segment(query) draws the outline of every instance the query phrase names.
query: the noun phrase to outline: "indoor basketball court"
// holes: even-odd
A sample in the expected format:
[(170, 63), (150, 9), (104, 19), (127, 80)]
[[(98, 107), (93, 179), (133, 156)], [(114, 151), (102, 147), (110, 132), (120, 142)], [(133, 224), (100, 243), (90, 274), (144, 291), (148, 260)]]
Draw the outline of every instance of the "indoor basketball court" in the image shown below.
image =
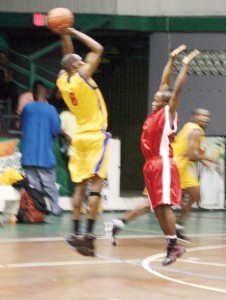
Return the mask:
[(226, 291), (225, 284), (226, 280), (225, 271), (226, 238), (225, 231), (226, 224), (225, 220), (226, 216), (224, 211), (206, 212), (198, 212), (194, 211), (188, 221), (186, 230), (192, 242), (183, 244), (187, 251), (177, 262), (166, 267), (162, 267), (162, 261), (165, 255), (165, 241), (154, 216), (148, 213), (130, 223), (121, 232), (117, 240), (118, 244), (115, 248), (105, 237), (103, 223), (123, 213), (105, 213), (99, 218), (96, 228), (98, 237), (96, 241), (96, 257), (84, 257), (66, 245), (63, 238), (66, 233), (70, 231), (71, 223), (71, 213), (66, 213), (60, 218), (49, 218), (47, 224), (37, 225), (28, 225), (20, 224), (14, 225), (6, 224), (1, 230), (0, 252), (1, 256), (0, 272), (1, 276), (0, 285), (0, 295), (5, 299), (15, 300), (26, 299), (77, 299), (81, 300), (88, 299), (108, 300), (143, 299), (189, 299), (203, 297), (207, 299), (226, 299)]
[[(54, 91), (62, 54), (61, 39), (58, 33), (63, 33), (68, 26), (87, 34), (103, 46), (104, 52), (94, 76), (103, 93), (109, 113), (109, 131), (112, 135), (111, 153), (107, 187), (103, 189), (103, 213), (99, 215), (93, 232), (97, 235), (95, 257), (84, 257), (67, 245), (64, 240), (66, 234), (72, 232), (72, 213), (71, 198), (73, 190), (68, 170), (68, 161), (60, 139), (56, 139), (55, 147), (57, 180), (63, 212), (61, 217), (47, 216), (43, 224), (11, 224), (7, 221), (0, 229), (0, 297), (4, 300), (153, 300), (226, 299), (226, 261), (225, 160), (225, 137), (226, 93), (225, 84), (226, 68), (225, 1), (196, 0), (180, 1), (150, 0), (111, 0), (39, 1), (8, 1), (0, 0), (0, 49), (9, 56), (10, 76), (18, 89), (18, 96), (32, 89), (35, 80), (43, 80), (50, 93)], [(178, 242), (187, 250), (175, 263), (163, 267), (162, 262), (166, 254), (166, 241), (155, 216), (149, 212), (130, 222), (118, 233), (116, 247), (106, 237), (104, 224), (123, 215), (124, 211), (132, 209), (134, 205), (140, 203), (144, 186), (143, 167), (143, 157), (140, 147), (140, 139), (143, 123), (152, 107), (153, 96), (156, 92), (167, 58), (172, 50), (183, 44), (187, 45), (187, 50), (174, 61), (172, 77), (177, 78), (183, 64), (183, 58), (195, 49), (201, 51), (188, 70), (189, 75), (178, 112), (180, 122), (178, 129), (191, 119), (191, 111), (203, 107), (211, 112), (212, 120), (205, 133), (207, 138), (203, 142), (205, 153), (214, 157), (218, 163), (208, 168), (199, 167), (201, 190), (201, 200), (199, 208), (195, 205), (186, 223), (185, 232), (191, 243)], [(21, 130), (17, 127), (18, 117), (11, 108), (13, 101), (9, 96), (0, 100), (0, 174), (7, 168), (21, 169)], [(0, 185), (0, 223), (5, 214), (4, 201), (18, 201), (20, 196), (16, 195), (10, 183), (7, 187)], [(75, 36), (76, 53), (85, 57), (89, 43), (84, 43)], [(86, 216), (81, 223), (83, 233), (86, 227)], [(174, 207), (176, 216), (179, 207)], [(14, 150), (11, 143), (18, 145)], [(121, 197), (129, 192), (129, 197)]]

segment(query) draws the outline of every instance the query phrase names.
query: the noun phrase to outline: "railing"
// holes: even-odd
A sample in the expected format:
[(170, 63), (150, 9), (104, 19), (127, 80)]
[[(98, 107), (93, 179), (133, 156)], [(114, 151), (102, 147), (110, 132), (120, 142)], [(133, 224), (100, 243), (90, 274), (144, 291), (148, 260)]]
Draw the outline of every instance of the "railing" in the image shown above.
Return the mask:
[[(15, 51), (10, 49), (4, 45), (0, 45), (1, 49), (5, 50), (9, 54), (10, 58), (9, 66), (18, 74), (13, 80), (17, 85), (19, 87), (26, 90), (31, 90), (34, 80), (41, 80), (45, 83), (47, 87), (52, 88), (56, 85), (55, 84), (56, 74), (50, 71), (46, 68), (38, 63), (37, 64), (37, 60), (41, 57), (47, 54), (60, 46), (60, 42), (57, 41), (47, 47), (35, 52), (30, 55), (26, 56)], [(43, 71), (49, 76), (46, 76), (54, 79), (50, 80), (44, 77), (39, 75), (39, 70)], [(20, 80), (25, 76), (26, 80)]]
[[(55, 87), (56, 73), (52, 72), (47, 68), (37, 62), (38, 59), (52, 51), (60, 47), (60, 40), (46, 47), (41, 49), (27, 56), (19, 53), (13, 50), (2, 44), (0, 44), (0, 49), (6, 51), (9, 56), (9, 66), (14, 72), (13, 81), (22, 92), (24, 91), (31, 90), (35, 80), (41, 80), (48, 88), (52, 89)], [(5, 134), (16, 131), (15, 125), (16, 119), (16, 115), (12, 114), (10, 107), (10, 102), (7, 100), (0, 100), (0, 133)], [(42, 75), (45, 74), (45, 76)]]

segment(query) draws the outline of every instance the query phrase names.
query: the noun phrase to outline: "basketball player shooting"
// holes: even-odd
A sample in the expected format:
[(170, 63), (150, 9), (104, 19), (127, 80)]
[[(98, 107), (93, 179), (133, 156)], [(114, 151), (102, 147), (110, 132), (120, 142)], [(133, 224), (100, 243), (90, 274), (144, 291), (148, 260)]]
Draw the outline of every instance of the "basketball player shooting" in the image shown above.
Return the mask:
[[(75, 192), (73, 198), (73, 233), (67, 235), (65, 240), (67, 244), (75, 249), (81, 254), (87, 256), (94, 256), (94, 241), (95, 237), (93, 233), (95, 221), (97, 215), (100, 198), (100, 194), (103, 185), (103, 181), (107, 176), (107, 168), (110, 133), (106, 131), (108, 123), (106, 106), (102, 95), (96, 83), (92, 78), (93, 73), (95, 72), (100, 62), (103, 51), (103, 47), (93, 39), (87, 35), (73, 28), (68, 28), (59, 30), (62, 40), (62, 47), (64, 55), (61, 63), (62, 69), (59, 75), (56, 83), (66, 104), (70, 110), (76, 117), (76, 127), (75, 134), (72, 140), (72, 145), (74, 149), (74, 154), (70, 157), (69, 164), (69, 169), (72, 182), (76, 183)], [(89, 205), (89, 209), (87, 217), (87, 224), (85, 234), (81, 234), (80, 227), (80, 212), (88, 180), (92, 180), (91, 191), (88, 199)], [(71, 37), (75, 38), (86, 46), (89, 50), (83, 61), (81, 56), (74, 54), (74, 49)]]

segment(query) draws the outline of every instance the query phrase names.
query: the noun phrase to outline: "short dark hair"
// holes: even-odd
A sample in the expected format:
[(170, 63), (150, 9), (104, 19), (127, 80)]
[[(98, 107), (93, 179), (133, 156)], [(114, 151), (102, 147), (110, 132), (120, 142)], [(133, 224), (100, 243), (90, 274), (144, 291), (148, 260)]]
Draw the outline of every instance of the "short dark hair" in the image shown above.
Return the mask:
[(172, 96), (172, 90), (170, 89), (166, 89), (168, 90), (160, 90), (159, 92), (164, 100), (168, 103), (170, 99)]
[(61, 66), (64, 70), (69, 71), (70, 67), (71, 66), (73, 62), (78, 61), (78, 62), (82, 62), (82, 57), (77, 54), (73, 53), (68, 54), (64, 55), (61, 61)]
[(194, 108), (196, 109), (192, 110), (191, 115), (192, 113), (192, 117), (194, 117), (198, 115), (203, 113), (203, 111), (208, 113), (209, 115), (210, 113), (211, 112), (207, 109), (201, 108)]
[(35, 100), (37, 97), (38, 91), (39, 93), (39, 88), (41, 87), (46, 88), (45, 84), (41, 81), (40, 80), (36, 80), (33, 84), (32, 92)]

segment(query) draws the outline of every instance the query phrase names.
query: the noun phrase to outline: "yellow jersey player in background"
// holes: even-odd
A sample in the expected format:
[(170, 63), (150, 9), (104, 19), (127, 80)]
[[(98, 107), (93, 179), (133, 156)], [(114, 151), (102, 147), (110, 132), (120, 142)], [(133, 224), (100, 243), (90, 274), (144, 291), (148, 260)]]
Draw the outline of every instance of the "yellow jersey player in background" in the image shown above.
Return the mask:
[[(74, 232), (66, 236), (66, 243), (77, 250), (81, 254), (87, 256), (94, 256), (94, 246), (93, 242), (95, 238), (93, 234), (94, 225), (96, 216), (97, 216), (101, 190), (103, 185), (103, 181), (107, 176), (107, 168), (109, 147), (110, 133), (106, 132), (108, 122), (107, 118), (108, 116), (106, 106), (102, 95), (96, 83), (92, 78), (93, 73), (95, 72), (100, 62), (103, 51), (103, 47), (97, 42), (85, 34), (73, 28), (62, 29), (61, 36), (64, 55), (61, 62), (62, 70), (60, 72), (56, 83), (61, 93), (63, 99), (72, 113), (76, 116), (76, 122), (75, 133), (72, 139), (72, 145), (74, 152), (69, 161), (69, 169), (72, 181), (76, 183), (75, 192), (73, 198), (73, 214)], [(85, 235), (81, 235), (80, 230), (80, 214), (82, 203), (86, 189), (87, 181), (92, 180), (91, 190), (88, 201), (89, 207), (87, 218), (87, 226)], [(86, 55), (84, 60), (78, 55), (73, 53), (74, 49), (71, 35), (90, 49)]]
[(215, 159), (211, 157), (205, 155), (201, 148), (201, 143), (205, 136), (205, 127), (209, 124), (210, 118), (210, 112), (205, 109), (198, 108), (193, 111), (192, 115), (193, 121), (186, 123), (176, 136), (172, 144), (174, 157), (173, 158), (177, 165), (179, 171), (180, 177), (180, 183), (182, 190), (186, 192), (189, 197), (185, 204), (182, 203), (181, 213), (177, 219), (176, 227), (176, 231), (178, 239), (189, 242), (189, 240), (184, 234), (184, 223), (186, 218), (190, 211), (193, 204), (196, 203), (198, 204), (200, 200), (200, 184), (198, 176), (198, 172), (197, 163), (199, 161), (203, 164), (208, 167), (209, 163), (215, 162)]

